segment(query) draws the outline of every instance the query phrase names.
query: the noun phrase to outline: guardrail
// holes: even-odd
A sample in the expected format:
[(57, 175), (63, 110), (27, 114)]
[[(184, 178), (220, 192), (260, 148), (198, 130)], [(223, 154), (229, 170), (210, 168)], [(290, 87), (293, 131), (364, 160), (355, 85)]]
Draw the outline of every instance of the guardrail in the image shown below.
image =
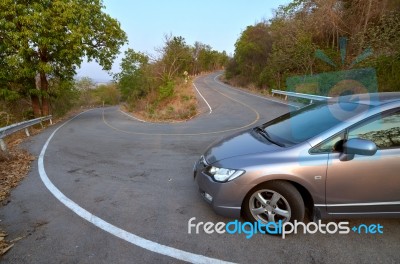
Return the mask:
[(49, 120), (51, 125), (52, 123), (52, 116), (50, 115), (48, 116), (42, 117), (25, 121), (11, 125), (6, 127), (0, 128), (0, 146), (1, 150), (5, 152), (7, 151), (7, 147), (5, 142), (4, 142), (3, 138), (18, 131), (25, 129), (25, 132), (27, 136), (31, 136), (28, 129), (29, 127), (40, 123), (43, 126), (42, 122), (45, 121)]
[(314, 100), (315, 101), (324, 101), (329, 99), (332, 97), (321, 96), (317, 95), (307, 94), (292, 92), (285, 91), (272, 89), (272, 96), (274, 96), (274, 94), (278, 94), (283, 95), (285, 96), (285, 100), (287, 100), (288, 97), (292, 97), (306, 99), (310, 100), (310, 104), (312, 104)]

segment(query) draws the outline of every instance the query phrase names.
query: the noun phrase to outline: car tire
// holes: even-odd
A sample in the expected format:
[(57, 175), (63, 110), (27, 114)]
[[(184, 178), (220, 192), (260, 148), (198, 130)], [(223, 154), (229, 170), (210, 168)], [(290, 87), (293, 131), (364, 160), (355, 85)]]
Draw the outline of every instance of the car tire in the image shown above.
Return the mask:
[(305, 209), (304, 202), (300, 193), (293, 185), (288, 182), (282, 181), (271, 181), (259, 185), (252, 189), (246, 196), (243, 203), (243, 215), (247, 221), (254, 222), (260, 221), (264, 224), (271, 222), (279, 223), (279, 219), (284, 223), (286, 222), (303, 221), (305, 213)]

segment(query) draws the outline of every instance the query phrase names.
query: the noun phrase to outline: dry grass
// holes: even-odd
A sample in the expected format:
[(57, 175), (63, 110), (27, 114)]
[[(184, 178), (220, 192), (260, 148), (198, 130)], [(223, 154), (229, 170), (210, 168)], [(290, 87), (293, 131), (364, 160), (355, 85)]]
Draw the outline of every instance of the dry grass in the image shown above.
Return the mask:
[(197, 100), (190, 80), (186, 84), (182, 83), (175, 86), (173, 95), (160, 101), (158, 93), (154, 92), (142, 99), (138, 101), (130, 112), (133, 112), (135, 116), (146, 121), (157, 122), (172, 122), (189, 120), (190, 119), (197, 115)]
[[(16, 187), (19, 183), (27, 174), (30, 168), (30, 163), (35, 159), (32, 155), (25, 150), (19, 149), (18, 146), (23, 140), (24, 136), (22, 131), (14, 134), (6, 139), (8, 150), (8, 154), (1, 151), (0, 156), (0, 202), (3, 204), (8, 202), (4, 202), (12, 189)], [(34, 134), (37, 130), (31, 130)]]

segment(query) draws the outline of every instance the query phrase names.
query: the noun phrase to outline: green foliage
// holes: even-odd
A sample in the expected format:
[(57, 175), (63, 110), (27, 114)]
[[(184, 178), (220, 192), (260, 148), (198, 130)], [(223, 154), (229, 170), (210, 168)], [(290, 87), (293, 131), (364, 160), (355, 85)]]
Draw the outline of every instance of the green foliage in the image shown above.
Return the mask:
[(118, 104), (120, 99), (120, 95), (119, 91), (115, 85), (111, 84), (109, 85), (100, 85), (97, 89), (93, 90), (94, 95), (98, 98), (98, 102), (102, 104), (109, 105), (116, 105)]
[(125, 52), (124, 57), (120, 65), (121, 72), (114, 75), (114, 79), (117, 83), (123, 101), (127, 102), (129, 110), (137, 107), (143, 99), (148, 100), (145, 107), (151, 116), (157, 114), (157, 108), (177, 95), (179, 100), (189, 103), (193, 99), (186, 94), (179, 96), (175, 93), (179, 90), (181, 84), (186, 84), (190, 78), (190, 75), (198, 74), (202, 72), (218, 70), (224, 68), (228, 61), (228, 57), (225, 52), (219, 52), (214, 50), (208, 45), (197, 42), (192, 46), (188, 45), (182, 36), (165, 36), (164, 46), (157, 50), (159, 54), (158, 58), (151, 60), (146, 54), (129, 49)]
[(181, 100), (185, 101), (189, 101), (191, 98), (187, 95), (181, 95)]
[(389, 12), (381, 17), (376, 23), (367, 30), (366, 35), (366, 44), (374, 48), (375, 52), (375, 55), (379, 56), (382, 55), (395, 56), (400, 53), (400, 10), (398, 11), (393, 11)]
[(151, 82), (149, 74), (149, 60), (148, 56), (144, 54), (139, 52), (135, 52), (134, 50), (129, 48), (125, 53), (125, 57), (123, 58), (120, 66), (121, 68), (121, 72), (115, 75), (114, 78), (118, 83), (118, 87), (122, 95), (122, 100), (137, 99), (147, 95), (150, 89)]
[(197, 41), (194, 45), (190, 48), (192, 56), (192, 61), (191, 66), (189, 69), (189, 73), (194, 74), (198, 74), (204, 72), (212, 71), (224, 68), (227, 64), (229, 59), (225, 51), (220, 52), (213, 50), (211, 46), (202, 43)]
[(174, 93), (174, 82), (172, 81), (167, 81), (167, 82), (159, 87), (159, 99), (162, 100), (172, 96)]
[(184, 38), (180, 36), (168, 37), (167, 35), (164, 46), (162, 49), (162, 57), (159, 62), (163, 68), (162, 78), (168, 80), (172, 80), (177, 77), (182, 75), (184, 71), (187, 71), (192, 60), (192, 57), (190, 51), (190, 47), (186, 43)]
[[(337, 0), (322, 1), (306, 0), (294, 0), (288, 4), (279, 7), (272, 19), (246, 28), (238, 39), (235, 45), (235, 54), (228, 64), (225, 74), (227, 79), (242, 86), (254, 85), (260, 88), (272, 88), (285, 89), (285, 81), (287, 77), (302, 75), (313, 75), (328, 72), (346, 70), (365, 67), (375, 69), (378, 76), (379, 90), (384, 91), (390, 91), (399, 90), (400, 84), (399, 75), (400, 33), (400, 1), (361, 0), (357, 1)], [(363, 51), (371, 46), (374, 51), (372, 56), (362, 63), (352, 63)], [(335, 67), (315, 57), (315, 50), (321, 50), (331, 60)], [(346, 37), (349, 41), (344, 54), (340, 54), (340, 37)]]
[(6, 101), (10, 102), (15, 101), (20, 98), (20, 94), (19, 96), (18, 92), (4, 88), (3, 88), (1, 89), (0, 90), (0, 98)]
[(270, 30), (268, 25), (264, 23), (259, 23), (254, 26), (248, 26), (242, 33), (240, 37), (235, 44), (235, 55), (232, 62), (230, 64), (227, 69), (227, 77), (235, 76), (239, 76), (243, 83), (257, 83), (260, 73), (262, 72), (272, 48), (272, 38), (269, 32)]
[(377, 70), (379, 89), (381, 91), (387, 92), (396, 91), (400, 91), (400, 53), (396, 56), (392, 56), (382, 55), (374, 59), (371, 63)]
[(76, 80), (74, 86), (77, 90), (81, 91), (81, 92), (90, 90), (94, 88), (95, 86), (95, 84), (91, 78), (87, 77), (83, 77), (78, 80)]
[(74, 87), (74, 83), (70, 81), (53, 80), (50, 84), (50, 103), (52, 107), (53, 111), (53, 115), (58, 116), (62, 116), (66, 114), (70, 109), (77, 105), (78, 99), (79, 101), (80, 92)]
[(117, 105), (120, 101), (121, 96), (120, 91), (115, 83), (106, 84), (102, 84), (97, 87), (93, 80), (87, 77), (84, 77), (74, 82), (73, 89), (76, 93), (78, 98), (74, 97), (75, 104), (84, 107), (89, 106), (89, 107), (93, 106), (112, 105)]
[[(37, 111), (41, 106), (42, 114), (47, 114), (48, 108), (48, 97), (49, 82), (51, 78), (68, 82), (72, 80), (85, 55), (89, 60), (96, 60), (105, 70), (109, 70), (121, 45), (126, 42), (126, 34), (121, 30), (119, 22), (102, 11), (104, 7), (101, 0), (86, 1), (82, 0), (34, 0), (30, 1), (14, 0), (1, 0), (0, 5), (0, 36), (2, 43), (0, 49), (0, 83), (5, 82), (12, 85), (21, 85), (26, 90), (19, 90), (20, 95), (32, 99), (32, 105), (36, 115), (40, 115)], [(36, 94), (30, 91), (36, 91), (36, 76), (40, 76), (39, 88), (41, 92)]]

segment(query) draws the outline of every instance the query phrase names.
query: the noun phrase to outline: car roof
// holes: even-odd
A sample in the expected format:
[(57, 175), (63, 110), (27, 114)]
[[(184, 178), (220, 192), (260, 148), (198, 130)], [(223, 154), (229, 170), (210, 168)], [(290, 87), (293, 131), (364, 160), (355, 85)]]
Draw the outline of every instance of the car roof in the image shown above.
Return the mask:
[[(384, 92), (380, 93), (374, 93), (356, 94), (344, 96), (339, 97), (339, 102), (344, 102), (361, 104), (373, 106), (379, 106), (387, 103), (399, 101), (400, 103), (400, 92)], [(338, 97), (337, 97), (327, 100), (334, 102), (338, 102)]]

